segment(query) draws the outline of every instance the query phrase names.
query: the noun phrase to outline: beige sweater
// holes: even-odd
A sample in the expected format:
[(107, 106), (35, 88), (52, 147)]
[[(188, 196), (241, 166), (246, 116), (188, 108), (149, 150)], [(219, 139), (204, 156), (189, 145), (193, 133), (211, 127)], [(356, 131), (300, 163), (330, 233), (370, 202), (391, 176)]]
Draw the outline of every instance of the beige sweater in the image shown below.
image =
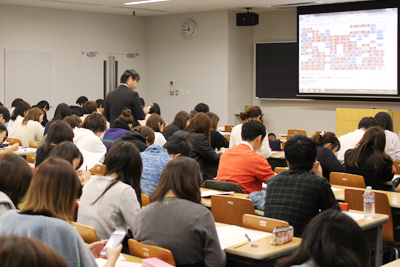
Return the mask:
[(26, 125), (22, 125), (22, 123), (18, 126), (15, 133), (14, 138), (20, 139), (22, 143), (22, 146), (27, 147), (29, 146), (29, 141), (39, 141), (43, 138), (44, 130), (43, 126), (37, 121), (29, 120)]

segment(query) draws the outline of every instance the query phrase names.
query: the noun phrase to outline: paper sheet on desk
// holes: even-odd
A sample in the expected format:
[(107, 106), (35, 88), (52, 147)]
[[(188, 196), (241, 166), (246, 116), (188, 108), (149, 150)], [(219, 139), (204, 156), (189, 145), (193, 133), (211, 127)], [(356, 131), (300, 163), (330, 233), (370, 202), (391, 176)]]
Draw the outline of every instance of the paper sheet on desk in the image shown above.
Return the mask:
[(202, 191), (201, 193), (201, 197), (209, 197), (213, 195), (230, 195), (234, 193), (234, 191), (228, 191), (224, 192), (224, 191), (206, 190), (208, 191)]
[(238, 226), (230, 225), (231, 226), (226, 226), (216, 227), (217, 232), (219, 240), (222, 250), (226, 249), (228, 247), (236, 245), (249, 240), (245, 237), (246, 233), (252, 241), (259, 240), (259, 239), (267, 237), (271, 235), (271, 233), (260, 231), (246, 229)]
[(343, 189), (335, 188), (331, 187), (331, 189), (333, 192), (338, 191), (343, 191)]
[(355, 221), (357, 221), (363, 219), (364, 219), (364, 215), (365, 214), (361, 213), (347, 212), (343, 212), (350, 217)]
[(101, 164), (100, 161), (103, 158), (104, 154), (105, 153), (95, 153), (80, 149), (81, 154), (82, 153), (84, 161), (80, 169), (83, 170), (89, 170), (95, 166), (97, 164)]

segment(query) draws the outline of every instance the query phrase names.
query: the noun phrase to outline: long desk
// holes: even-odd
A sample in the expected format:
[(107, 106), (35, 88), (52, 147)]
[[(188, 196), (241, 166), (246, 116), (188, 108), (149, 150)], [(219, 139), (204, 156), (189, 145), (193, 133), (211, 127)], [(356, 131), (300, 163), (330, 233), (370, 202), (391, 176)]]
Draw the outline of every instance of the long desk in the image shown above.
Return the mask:
[(381, 266), (383, 267), (399, 267), (400, 265), (400, 259), (396, 260), (384, 265)]
[[(387, 191), (377, 190), (372, 190), (375, 192), (379, 192), (384, 193), (388, 195), (389, 202), (392, 208), (400, 208), (400, 193)], [(346, 188), (355, 189), (359, 189), (361, 188), (350, 187), (335, 185), (330, 186), (333, 188), (339, 189), (341, 190), (336, 191), (335, 189), (333, 192), (334, 194), (336, 199), (340, 201), (344, 201), (344, 189)]]

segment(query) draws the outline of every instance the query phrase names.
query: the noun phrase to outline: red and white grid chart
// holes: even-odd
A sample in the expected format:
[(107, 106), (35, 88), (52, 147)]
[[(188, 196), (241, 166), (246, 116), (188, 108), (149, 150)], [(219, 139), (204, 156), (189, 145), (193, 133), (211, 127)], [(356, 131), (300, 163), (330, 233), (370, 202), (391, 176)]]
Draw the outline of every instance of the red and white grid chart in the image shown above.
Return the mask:
[(299, 15), (299, 80), (300, 92), (307, 93), (391, 94), (397, 94), (397, 45), (398, 35), (397, 22), (398, 16), (396, 7), (390, 9), (344, 12), (304, 15)]

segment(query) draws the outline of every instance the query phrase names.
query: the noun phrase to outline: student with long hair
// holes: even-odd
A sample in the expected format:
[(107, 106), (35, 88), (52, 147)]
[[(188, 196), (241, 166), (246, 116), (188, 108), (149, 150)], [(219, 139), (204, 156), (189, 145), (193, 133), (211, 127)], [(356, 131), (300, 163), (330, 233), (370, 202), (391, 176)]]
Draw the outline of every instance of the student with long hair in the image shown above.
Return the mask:
[(211, 112), (207, 112), (207, 117), (208, 115), (211, 121), (210, 140), (211, 147), (218, 150), (222, 147), (227, 148), (229, 148), (229, 143), (227, 139), (219, 133), (217, 129), (218, 129), (219, 117), (217, 114)]
[(58, 254), (53, 250), (38, 240), (33, 238), (23, 237), (15, 235), (5, 235), (0, 237), (0, 265), (3, 267), (28, 266), (33, 267), (51, 267), (55, 266), (62, 267), (68, 267), (68, 266), (64, 259)]
[[(263, 123), (263, 114), (260, 107), (258, 106), (252, 105), (248, 107), (246, 111), (242, 112), (240, 112), (239, 116), (241, 120), (245, 122), (249, 120), (257, 120)], [(241, 135), (242, 129), (242, 125), (244, 124), (239, 124), (232, 128), (232, 129), (230, 137), (229, 148), (231, 148), (241, 143), (242, 141)], [(266, 158), (270, 157), (272, 153), (270, 148), (268, 139), (264, 139), (262, 146), (258, 152), (256, 152), (262, 155)], [(268, 136), (268, 132), (266, 132), (266, 136)]]
[(37, 149), (36, 156), (37, 154), (35, 165), (36, 167), (40, 165), (49, 155), (52, 149), (58, 144), (64, 141), (68, 141), (73, 142), (74, 134), (70, 126), (66, 122), (62, 121), (55, 121), (50, 125), (48, 133), (45, 139), (45, 144)]
[(386, 112), (379, 112), (374, 117), (380, 127), (384, 130), (385, 134), (386, 143), (385, 146), (385, 150), (388, 155), (395, 161), (399, 161), (400, 159), (400, 143), (399, 136), (393, 132), (393, 121), (391, 116)]
[(44, 111), (39, 108), (35, 107), (28, 110), (21, 124), (17, 128), (14, 137), (20, 139), (22, 143), (22, 146), (27, 147), (29, 146), (29, 141), (39, 141), (43, 138), (43, 134), (44, 130), (41, 124), (42, 120), (43, 122)]
[(47, 133), (48, 129), (53, 121), (59, 120), (63, 120), (66, 117), (72, 115), (70, 107), (65, 103), (60, 103), (56, 108), (53, 119), (47, 123), (45, 127), (44, 134), (45, 136)]
[(147, 126), (154, 130), (155, 136), (155, 138), (154, 143), (160, 145), (158, 146), (163, 146), (166, 142), (166, 140), (162, 133), (164, 129), (165, 125), (165, 123), (161, 116), (157, 114), (153, 114), (147, 119), (146, 126)]
[(210, 135), (211, 121), (209, 117), (204, 113), (200, 112), (193, 117), (190, 122), (189, 128), (186, 130), (181, 130), (174, 133), (174, 135), (185, 136), (192, 145), (192, 149), (190, 157), (194, 159), (199, 163), (201, 172), (203, 176), (204, 182), (207, 178), (207, 166), (217, 166), (219, 162), (221, 155), (225, 148), (221, 148), (221, 153), (216, 153), (212, 148), (210, 144)]
[(174, 121), (165, 127), (163, 134), (166, 140), (170, 140), (168, 139), (177, 131), (186, 129), (188, 127), (190, 118), (191, 118), (189, 114), (185, 111), (179, 111), (175, 116)]
[(133, 227), (134, 238), (139, 241), (147, 244), (159, 246), (168, 249), (172, 252), (177, 266), (225, 266), (225, 254), (221, 249), (216, 231), (215, 224), (211, 212), (200, 204), (201, 200), (200, 187), (202, 179), (198, 163), (193, 159), (186, 157), (178, 157), (167, 164), (163, 172), (158, 186), (151, 196), (152, 202), (138, 213), (133, 222)]
[(0, 216), (8, 210), (17, 208), (19, 204), (26, 193), (31, 182), (33, 173), (32, 174), (32, 170), (26, 161), (21, 157), (17, 155), (11, 154), (7, 155), (0, 159)]
[(8, 123), (7, 130), (8, 128), (8, 137), (13, 138), (15, 138), (15, 134), (18, 127), (22, 122), (27, 111), (31, 108), (30, 104), (26, 102), (21, 99), (16, 105), (16, 106), (14, 110)]
[(94, 227), (100, 239), (107, 239), (116, 229), (123, 229), (128, 232), (128, 227), (133, 228), (133, 221), (141, 206), (141, 192), (140, 181), (142, 169), (142, 163), (139, 151), (134, 145), (128, 142), (120, 142), (112, 147), (107, 154), (105, 163), (106, 169), (104, 176), (95, 177), (90, 179), (88, 183), (84, 186), (82, 195), (80, 201), (80, 205), (78, 213), (78, 223), (80, 223)]
[(329, 180), (330, 172), (345, 172), (345, 167), (339, 161), (334, 153), (340, 149), (340, 143), (338, 139), (335, 134), (336, 133), (330, 132), (320, 132), (322, 133), (317, 133), (312, 136), (312, 138), (317, 147), (317, 161), (320, 162), (323, 172), (323, 176)]
[[(5, 155), (7, 155), (13, 152), (13, 151), (17, 151), (19, 149), (19, 145), (20, 144), (16, 143), (10, 146), (9, 146), (3, 150), (0, 150), (0, 158)], [(0, 144), (4, 144), (3, 143), (6, 139), (8, 135), (7, 129), (4, 124), (0, 123)]]
[(361, 229), (354, 220), (341, 211), (328, 210), (323, 212), (310, 221), (305, 230), (303, 235), (301, 244), (298, 250), (288, 257), (280, 260), (275, 266), (282, 267), (294, 266), (311, 267), (369, 267), (369, 254), (364, 234)]
[(40, 101), (39, 101), (36, 106), (40, 108), (44, 111), (44, 115), (42, 123), (41, 123), (43, 127), (45, 127), (48, 121), (47, 116), (47, 111), (49, 111), (50, 107), (50, 105), (48, 101), (44, 100)]
[[(0, 217), (0, 235), (7, 234), (15, 234), (28, 237), (36, 238), (57, 252), (67, 263), (69, 267), (75, 267), (96, 266), (95, 257), (99, 257), (100, 250), (105, 245), (104, 241), (95, 242), (88, 246), (84, 242), (79, 234), (69, 222), (73, 220), (73, 213), (76, 199), (78, 199), (81, 189), (81, 185), (76, 173), (72, 168), (70, 163), (65, 160), (58, 158), (49, 158), (41, 164), (35, 173), (25, 196), (18, 206), (19, 210), (10, 210)], [(118, 257), (122, 246), (114, 250), (107, 249), (108, 265), (113, 267)]]
[(374, 126), (367, 130), (355, 149), (350, 149), (345, 154), (345, 164), (346, 172), (363, 176), (367, 186), (372, 186), (372, 189), (385, 190), (384, 181), (390, 181), (393, 177), (393, 162), (389, 155), (384, 152), (385, 146), (385, 133), (380, 126)]

